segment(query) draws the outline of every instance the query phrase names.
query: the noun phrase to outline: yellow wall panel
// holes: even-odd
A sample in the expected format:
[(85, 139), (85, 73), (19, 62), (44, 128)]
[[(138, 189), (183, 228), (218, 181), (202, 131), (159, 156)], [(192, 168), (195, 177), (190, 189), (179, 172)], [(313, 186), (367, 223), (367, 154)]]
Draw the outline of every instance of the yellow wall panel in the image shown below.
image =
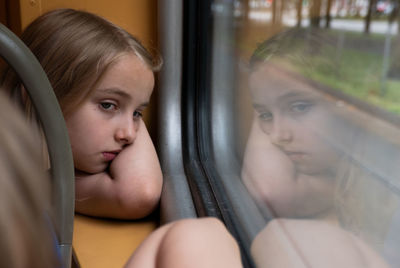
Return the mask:
[(23, 29), (33, 20), (38, 16), (41, 14), (41, 0), (20, 0), (21, 23), (22, 30)]
[(106, 18), (111, 21), (120, 26), (139, 38), (148, 47), (156, 47), (157, 42), (156, 37), (156, 21), (157, 11), (156, 0), (116, 0), (112, 1), (108, 0), (20, 0), (21, 14), (21, 20), (22, 28), (25, 28), (31, 21), (44, 12), (58, 8), (69, 8), (80, 9), (95, 13)]

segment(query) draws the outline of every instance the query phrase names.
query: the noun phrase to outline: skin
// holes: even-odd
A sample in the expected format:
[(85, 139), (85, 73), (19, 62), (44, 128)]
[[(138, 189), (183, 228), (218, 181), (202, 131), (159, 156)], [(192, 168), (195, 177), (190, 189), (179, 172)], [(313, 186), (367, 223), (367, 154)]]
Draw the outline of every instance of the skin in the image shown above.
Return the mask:
[(257, 122), (253, 123), (246, 149), (242, 171), (242, 175), (243, 181), (252, 196), (262, 204), (267, 206), (275, 217), (306, 218), (304, 217), (323, 218), (334, 218), (333, 211), (333, 194), (334, 188), (329, 178), (321, 179), (319, 177), (296, 173), (294, 166), (290, 159), (278, 148), (269, 141)]
[[(333, 201), (335, 173), (340, 157), (336, 151), (324, 137), (327, 132), (331, 137), (335, 132), (335, 120), (327, 102), (309, 86), (268, 65), (263, 65), (250, 75), (250, 88), (254, 99), (255, 116), (244, 158), (243, 179), (245, 183), (254, 196), (266, 203), (277, 217), (328, 217), (333, 208)], [(340, 138), (334, 137), (335, 141)]]
[(225, 267), (236, 268), (243, 267), (241, 263), (239, 248), (234, 239), (226, 230), (223, 224), (218, 220), (214, 218), (203, 218), (199, 219), (188, 219), (182, 220), (165, 225), (156, 231), (144, 241), (127, 262), (125, 268), (148, 268), (155, 267), (159, 268), (168, 267), (180, 268), (189, 267), (193, 268), (214, 267)]
[(155, 149), (142, 119), (142, 113), (149, 101), (154, 85), (154, 79), (152, 71), (134, 54), (129, 54), (120, 57), (118, 61), (106, 72), (86, 101), (73, 112), (66, 116), (66, 123), (70, 139), (74, 161), (76, 177), (76, 211), (87, 215), (128, 219), (140, 218), (149, 214), (157, 205), (160, 197), (162, 184), (162, 175)]
[(344, 140), (339, 127), (337, 114), (327, 100), (308, 85), (269, 65), (263, 65), (249, 77), (254, 101), (255, 115), (244, 159), (243, 176), (244, 182), (253, 196), (268, 206), (278, 218), (270, 221), (256, 237), (251, 246), (252, 255), (258, 267), (388, 267), (379, 255), (360, 239), (339, 227), (334, 208), (335, 171), (338, 167), (341, 157), (329, 142), (328, 138), (341, 145)]
[(325, 133), (331, 135), (335, 132), (334, 118), (333, 114), (330, 110), (328, 104), (318, 92), (310, 86), (294, 79), (288, 75), (277, 70), (273, 66), (263, 65), (250, 76), (250, 86), (253, 96), (253, 105), (258, 116), (258, 121), (263, 132), (267, 134), (272, 144), (273, 144), (289, 157), (298, 172), (309, 175), (321, 175), (332, 173), (337, 165), (339, 157), (332, 146), (324, 137)]
[(289, 268), (321, 267), (332, 268), (336, 267), (369, 268), (385, 268), (389, 267), (382, 259), (379, 255), (358, 238), (352, 234), (323, 221), (307, 220), (298, 220), (278, 219), (270, 222), (257, 236), (253, 242), (251, 248), (251, 252), (258, 267), (279, 268), (291, 267)]

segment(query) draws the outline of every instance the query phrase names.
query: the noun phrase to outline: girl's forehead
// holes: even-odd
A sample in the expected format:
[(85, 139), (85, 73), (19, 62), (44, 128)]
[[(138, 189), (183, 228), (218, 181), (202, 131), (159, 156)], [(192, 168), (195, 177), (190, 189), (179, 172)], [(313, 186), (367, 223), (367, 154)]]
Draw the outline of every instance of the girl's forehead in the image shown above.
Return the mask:
[(97, 93), (122, 96), (126, 99), (130, 99), (139, 100), (143, 102), (148, 102), (154, 86), (154, 77), (153, 73), (143, 61), (134, 54), (128, 54), (121, 57), (111, 66), (108, 69), (101, 78), (94, 89), (92, 94), (99, 94)]
[(263, 99), (266, 98), (277, 98), (282, 96), (297, 97), (307, 97), (305, 96), (314, 97), (321, 97), (316, 88), (281, 70), (272, 66), (266, 64), (261, 66), (250, 75), (249, 81), (249, 85), (252, 95), (255, 97)]
[(111, 78), (121, 75), (126, 74), (133, 79), (140, 81), (144, 81), (149, 80), (150, 82), (154, 79), (153, 71), (149, 67), (142, 59), (132, 52), (133, 53), (128, 53), (122, 54), (116, 58), (114, 62), (110, 65), (104, 74), (103, 73), (102, 79)]

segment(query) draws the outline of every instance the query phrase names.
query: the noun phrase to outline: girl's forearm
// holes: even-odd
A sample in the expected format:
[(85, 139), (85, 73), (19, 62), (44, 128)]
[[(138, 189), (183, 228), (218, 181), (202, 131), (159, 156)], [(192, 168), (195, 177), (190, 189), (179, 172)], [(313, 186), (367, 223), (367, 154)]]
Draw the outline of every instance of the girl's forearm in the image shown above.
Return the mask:
[(116, 194), (115, 190), (114, 183), (111, 178), (106, 172), (95, 174), (82, 174), (76, 175), (75, 186), (75, 208), (77, 212), (91, 216), (112, 217), (115, 212), (115, 204)]
[(134, 219), (141, 218), (149, 214), (154, 208), (158, 201), (153, 201), (154, 205), (144, 204), (145, 202), (139, 202), (128, 197), (121, 190), (121, 185), (116, 181), (106, 172), (95, 174), (93, 174), (82, 176), (76, 178), (76, 200), (75, 204), (77, 212), (87, 215), (94, 216), (127, 219)]

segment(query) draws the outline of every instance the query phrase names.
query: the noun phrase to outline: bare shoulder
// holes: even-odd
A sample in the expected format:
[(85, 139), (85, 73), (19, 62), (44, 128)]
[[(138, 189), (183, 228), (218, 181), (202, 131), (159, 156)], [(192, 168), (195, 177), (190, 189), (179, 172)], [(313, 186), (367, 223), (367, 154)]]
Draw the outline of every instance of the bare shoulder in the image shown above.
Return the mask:
[(389, 267), (379, 255), (369, 246), (360, 239), (348, 232), (334, 225), (322, 221), (312, 220), (275, 219), (271, 221), (256, 237), (253, 242), (251, 250), (258, 267), (361, 267), (374, 267), (383, 268)]

